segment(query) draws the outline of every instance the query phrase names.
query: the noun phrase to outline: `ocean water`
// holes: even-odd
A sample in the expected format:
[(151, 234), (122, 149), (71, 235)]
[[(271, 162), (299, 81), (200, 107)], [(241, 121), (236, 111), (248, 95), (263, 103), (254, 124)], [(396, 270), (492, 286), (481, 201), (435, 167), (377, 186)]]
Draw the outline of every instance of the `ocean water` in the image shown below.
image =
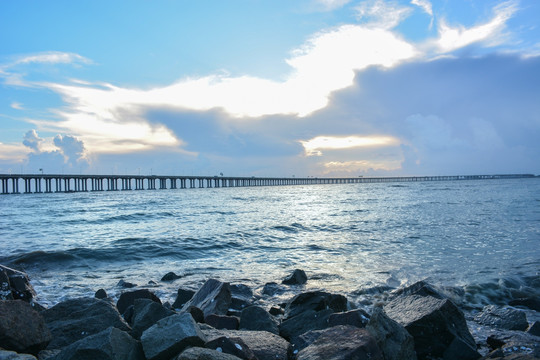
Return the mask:
[[(305, 287), (297, 290), (324, 289), (345, 294), (356, 301), (423, 279), (453, 290), (465, 305), (475, 306), (506, 301), (511, 297), (540, 296), (540, 178), (498, 180), (228, 188), (6, 195), (0, 196), (0, 263), (27, 271), (38, 294), (38, 302), (48, 306), (69, 298), (92, 295), (101, 287), (114, 297), (123, 290), (116, 285), (120, 279), (153, 288), (163, 299), (173, 301), (178, 287), (196, 287), (211, 277), (234, 283), (243, 283), (259, 289), (267, 282), (279, 282), (295, 268), (305, 269), (310, 279)], [(170, 270), (184, 277), (172, 283), (160, 282), (161, 277)]]

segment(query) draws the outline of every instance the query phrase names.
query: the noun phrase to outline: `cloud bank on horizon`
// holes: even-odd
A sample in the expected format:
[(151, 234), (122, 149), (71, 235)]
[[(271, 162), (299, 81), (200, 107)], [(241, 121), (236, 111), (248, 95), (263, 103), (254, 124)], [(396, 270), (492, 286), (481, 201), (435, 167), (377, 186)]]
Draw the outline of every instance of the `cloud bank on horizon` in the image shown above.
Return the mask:
[[(277, 10), (257, 9), (253, 2), (243, 2), (252, 8), (227, 8), (231, 28), (218, 25), (210, 34), (190, 32), (189, 23), (183, 25), (164, 10), (151, 20), (147, 3), (134, 2), (111, 10), (123, 13), (127, 5), (148, 26), (137, 36), (113, 18), (103, 24), (112, 39), (97, 37), (88, 24), (92, 13), (74, 5), (64, 8), (73, 23), (62, 23), (43, 32), (38, 40), (8, 28), (22, 19), (6, 18), (18, 10), (18, 4), (0, 4), (3, 49), (0, 58), (1, 101), (0, 106), (0, 172), (46, 172), (209, 174), (280, 176), (331, 176), (502, 173), (540, 173), (540, 38), (535, 19), (540, 15), (540, 5), (532, 1), (458, 1), (435, 3), (426, 0), (384, 1), (313, 0), (293, 5), (278, 2)], [(203, 11), (180, 1), (174, 11), (201, 21), (207, 32), (220, 7)], [(183, 66), (175, 66), (175, 54), (165, 53), (176, 41), (180, 47)], [(175, 69), (177, 76), (158, 69), (169, 55), (165, 69)], [(261, 56), (235, 41), (258, 46)], [(268, 28), (246, 21), (246, 12)], [(84, 42), (85, 33), (103, 44)], [(276, 21), (279, 25), (280, 37), (272, 37)], [(207, 56), (189, 60), (190, 52)], [(73, 33), (65, 32), (65, 26), (73, 26)], [(164, 31), (178, 25), (174, 34)], [(103, 11), (96, 2), (94, 12)], [(192, 66), (195, 72), (182, 72)]]

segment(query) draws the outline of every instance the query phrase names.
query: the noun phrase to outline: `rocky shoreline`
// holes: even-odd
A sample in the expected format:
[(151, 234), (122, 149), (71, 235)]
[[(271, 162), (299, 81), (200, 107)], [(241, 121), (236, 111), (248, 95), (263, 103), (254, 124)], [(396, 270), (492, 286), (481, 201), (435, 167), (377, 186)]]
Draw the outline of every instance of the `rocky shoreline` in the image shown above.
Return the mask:
[[(0, 265), (0, 360), (135, 359), (161, 360), (222, 359), (276, 360), (342, 359), (540, 359), (540, 325), (538, 321), (528, 321), (525, 311), (538, 311), (539, 300), (533, 298), (515, 299), (512, 304), (487, 306), (473, 316), (467, 315), (441, 291), (424, 281), (391, 292), (387, 299), (366, 311), (355, 306), (346, 296), (322, 291), (300, 292), (285, 301), (278, 301), (275, 295), (291, 287), (301, 288), (309, 280), (303, 270), (296, 270), (278, 283), (269, 283), (257, 294), (248, 286), (209, 279), (196, 291), (179, 287), (174, 303), (163, 302), (149, 289), (123, 284), (124, 290), (115, 302), (104, 289), (99, 289), (93, 298), (80, 298), (63, 301), (49, 308), (42, 307), (35, 300), (36, 294), (26, 273)], [(489, 335), (481, 338), (475, 335), (474, 327), (489, 328)], [(178, 277), (170, 272), (161, 281), (173, 281)]]

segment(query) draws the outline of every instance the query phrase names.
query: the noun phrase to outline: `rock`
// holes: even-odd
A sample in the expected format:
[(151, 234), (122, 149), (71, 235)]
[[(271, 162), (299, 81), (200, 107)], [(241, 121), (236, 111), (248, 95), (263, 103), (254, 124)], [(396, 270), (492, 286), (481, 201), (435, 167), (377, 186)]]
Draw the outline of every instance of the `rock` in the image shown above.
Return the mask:
[(282, 284), (291, 285), (301, 285), (306, 283), (307, 281), (307, 276), (305, 272), (303, 270), (299, 269), (295, 269), (292, 274), (291, 274), (282, 281)]
[(101, 289), (97, 290), (94, 296), (95, 298), (99, 299), (103, 299), (107, 298), (107, 294), (105, 290), (104, 289)]
[(198, 323), (203, 323), (205, 322), (204, 317), (204, 313), (198, 308), (194, 306), (190, 306), (186, 309), (181, 311), (184, 313), (190, 313), (195, 321)]
[(540, 321), (536, 321), (528, 328), (527, 333), (532, 335), (540, 337)]
[(429, 296), (434, 297), (438, 299), (442, 299), (447, 298), (439, 292), (430, 284), (424, 281), (419, 281), (404, 288), (397, 289), (391, 293), (390, 300), (392, 300), (400, 296), (414, 295), (423, 296)]
[(271, 283), (267, 283), (263, 286), (262, 293), (263, 295), (272, 296), (273, 296), (285, 293), (285, 289), (276, 283), (274, 282), (269, 282)]
[(208, 330), (203, 330), (209, 341), (222, 336), (241, 338), (243, 341), (255, 355), (260, 360), (288, 360), (288, 353), (290, 344), (285, 340), (279, 336), (265, 331), (256, 331), (242, 330), (238, 331), (232, 330), (219, 330), (212, 329)]
[(240, 358), (230, 354), (225, 353), (211, 349), (196, 347), (192, 347), (182, 352), (175, 360), (240, 360)]
[(274, 306), (272, 306), (269, 311), (270, 314), (276, 316), (285, 314), (284, 313), (284, 309), (280, 307)]
[(266, 331), (279, 335), (278, 323), (267, 311), (262, 308), (258, 306), (251, 306), (244, 309), (241, 313), (239, 328), (243, 330), (255, 330)]
[(475, 316), (474, 320), (480, 324), (500, 329), (525, 331), (529, 326), (524, 312), (516, 309), (508, 308), (492, 305), (488, 305), (483, 308), (482, 312), (481, 312)]
[(186, 289), (179, 288), (177, 292), (177, 297), (172, 306), (173, 309), (180, 309), (192, 298), (195, 293), (195, 291)]
[(289, 319), (309, 310), (319, 311), (321, 310), (330, 309), (334, 312), (340, 312), (347, 311), (347, 300), (343, 295), (335, 294), (319, 291), (308, 292), (302, 293), (292, 298), (285, 308), (285, 318)]
[(365, 359), (376, 360), (383, 360), (383, 356), (381, 351), (377, 346), (376, 342), (367, 330), (347, 325), (339, 325), (322, 331), (319, 337), (311, 344), (299, 352), (297, 356), (297, 360), (346, 360), (350, 359), (361, 360)]
[(29, 277), (26, 273), (1, 265), (0, 266), (0, 300), (22, 300), (30, 303), (36, 295), (35, 291), (30, 283)]
[(133, 288), (137, 286), (137, 284), (132, 283), (124, 281), (122, 278), (117, 284), (118, 287), (125, 288)]
[(27, 353), (36, 354), (41, 350), (46, 348), (48, 344), (52, 339), (51, 333), (47, 327), (43, 318), (39, 313), (35, 311), (29, 303), (21, 300), (7, 300), (5, 301), (0, 301), (0, 346), (8, 350)]
[(116, 306), (119, 311), (122, 315), (129, 306), (134, 304), (135, 299), (146, 298), (144, 299), (149, 299), (158, 303), (161, 304), (160, 300), (155, 294), (150, 291), (146, 289), (141, 289), (133, 291), (127, 292), (123, 292), (120, 296), (117, 302)]
[(173, 272), (168, 272), (168, 273), (164, 275), (161, 279), (161, 281), (173, 281), (182, 277), (178, 275)]
[(79, 298), (65, 301), (58, 304), (53, 307), (42, 312), (44, 318), (47, 325), (51, 331), (53, 338), (47, 348), (52, 349), (61, 348), (90, 335), (96, 334), (112, 326), (124, 331), (129, 331), (130, 327), (123, 319), (115, 307), (109, 301), (92, 298)]
[(328, 322), (328, 326), (331, 327), (339, 325), (348, 325), (355, 326), (360, 328), (364, 328), (367, 324), (370, 318), (368, 314), (363, 310), (358, 309), (345, 312), (334, 313), (329, 316)]
[(291, 342), (291, 349), (293, 355), (297, 353), (313, 343), (325, 330), (311, 330), (300, 335), (294, 338), (293, 342)]
[(202, 310), (205, 317), (210, 314), (226, 315), (231, 303), (231, 292), (229, 283), (225, 283), (215, 279), (209, 279), (194, 295), (192, 299), (191, 299), (184, 305), (183, 310), (188, 308), (190, 306), (194, 306)]
[(540, 299), (536, 297), (529, 297), (525, 298), (520, 298), (512, 300), (509, 303), (510, 306), (523, 306), (536, 311), (540, 312)]
[(217, 329), (221, 329), (238, 330), (239, 326), (239, 319), (234, 316), (229, 316), (221, 315), (211, 314), (206, 316), (204, 320), (206, 324), (207, 324)]
[(258, 360), (253, 352), (245, 343), (241, 338), (237, 337), (233, 337), (221, 336), (222, 337), (215, 338), (209, 341), (205, 344), (205, 347), (211, 349), (219, 351), (225, 353), (233, 355), (241, 359), (248, 360)]
[(475, 359), (480, 357), (476, 350), (476, 344), (468, 329), (463, 313), (448, 299), (442, 299), (431, 296), (403, 295), (396, 298), (387, 304), (384, 309), (388, 316), (402, 325), (413, 336), (415, 344), (415, 350), (419, 359), (424, 359), (441, 357), (445, 359)]
[(70, 360), (89, 359), (112, 360), (144, 360), (144, 355), (140, 344), (127, 333), (116, 328), (111, 327), (103, 331), (80, 340), (64, 348), (55, 358), (55, 360)]
[(311, 310), (305, 311), (298, 315), (282, 322), (279, 326), (279, 335), (288, 340), (295, 342), (296, 337), (310, 330), (320, 330), (328, 327), (328, 318), (333, 312), (332, 308), (319, 311)]
[[(513, 358), (528, 358), (525, 356), (530, 356), (533, 358), (540, 358), (540, 342), (538, 337), (520, 331), (496, 330), (488, 337), (487, 342), (490, 347), (500, 350), (498, 353), (503, 355), (504, 359)], [(490, 355), (492, 359), (497, 353)]]
[(153, 325), (158, 321), (168, 316), (174, 315), (175, 312), (166, 308), (162, 305), (149, 299), (135, 299), (133, 310), (132, 323), (132, 329), (131, 334), (135, 339), (139, 339), (144, 331)]
[(0, 360), (38, 360), (34, 356), (27, 354), (19, 354), (15, 352), (6, 350), (2, 350), (0, 347)]
[(375, 308), (373, 313), (365, 329), (372, 335), (383, 354), (384, 360), (414, 360), (417, 358), (414, 348), (414, 341), (412, 337), (403, 326), (388, 317), (381, 308)]
[(176, 314), (162, 319), (144, 332), (141, 337), (141, 341), (144, 353), (148, 360), (168, 360), (189, 346), (203, 346), (206, 341), (206, 337), (200, 330), (190, 314), (185, 313), (183, 314)]
[(133, 316), (134, 312), (134, 305), (130, 305), (122, 314), (123, 319), (129, 324), (132, 325)]
[(230, 286), (231, 292), (231, 296), (234, 297), (247, 300), (251, 300), (253, 297), (253, 293), (252, 289), (248, 286), (244, 284), (231, 284)]

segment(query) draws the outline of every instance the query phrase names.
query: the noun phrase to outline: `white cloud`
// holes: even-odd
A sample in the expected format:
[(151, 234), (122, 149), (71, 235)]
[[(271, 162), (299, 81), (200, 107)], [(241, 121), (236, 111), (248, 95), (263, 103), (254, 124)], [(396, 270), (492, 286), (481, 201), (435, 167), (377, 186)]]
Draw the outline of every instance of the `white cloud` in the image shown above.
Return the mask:
[(41, 138), (40, 138), (35, 130), (29, 130), (25, 135), (23, 139), (23, 145), (31, 149), (36, 152), (40, 152), (41, 150), (41, 143), (45, 140)]
[(394, 159), (396, 160), (377, 161), (367, 160), (345, 161), (331, 161), (322, 164), (324, 168), (323, 172), (325, 175), (340, 176), (353, 176), (359, 173), (367, 173), (371, 171), (391, 171), (400, 169), (402, 160), (400, 159)]
[(11, 108), (18, 110), (22, 110), (24, 109), (21, 103), (17, 102), (12, 102), (10, 105)]
[(452, 27), (442, 20), (439, 25), (439, 37), (436, 41), (436, 45), (439, 51), (443, 53), (447, 53), (466, 46), (479, 42), (488, 42), (492, 44), (497, 44), (503, 36), (501, 34), (505, 27), (507, 22), (518, 9), (516, 1), (507, 1), (494, 8), (494, 17), (487, 23), (467, 28), (462, 26)]
[(411, 0), (411, 4), (418, 6), (418, 7), (422, 8), (422, 10), (431, 16), (433, 16), (433, 11), (431, 2), (428, 0)]
[(370, 1), (365, 1), (356, 7), (356, 10), (358, 19), (365, 22), (365, 26), (372, 28), (385, 29), (392, 29), (401, 23), (405, 18), (409, 16), (412, 10), (411, 8), (403, 6), (395, 2), (389, 2), (382, 0), (368, 0)]
[(9, 66), (13, 66), (19, 64), (39, 63), (58, 64), (72, 64), (76, 63), (91, 64), (92, 61), (78, 54), (74, 53), (61, 52), (53, 51), (29, 55), (18, 58)]
[(333, 10), (341, 7), (345, 5), (351, 1), (352, 0), (316, 0), (316, 4), (317, 3), (323, 6), (325, 10)]
[(399, 139), (389, 136), (318, 136), (306, 141), (300, 141), (300, 142), (304, 148), (306, 156), (314, 156), (312, 155), (321, 156), (322, 154), (322, 150), (335, 150), (367, 147), (390, 146), (394, 146), (399, 144)]
[(0, 161), (4, 161), (12, 163), (15, 162), (22, 162), (26, 157), (28, 153), (27, 147), (21, 144), (6, 144), (0, 142)]

